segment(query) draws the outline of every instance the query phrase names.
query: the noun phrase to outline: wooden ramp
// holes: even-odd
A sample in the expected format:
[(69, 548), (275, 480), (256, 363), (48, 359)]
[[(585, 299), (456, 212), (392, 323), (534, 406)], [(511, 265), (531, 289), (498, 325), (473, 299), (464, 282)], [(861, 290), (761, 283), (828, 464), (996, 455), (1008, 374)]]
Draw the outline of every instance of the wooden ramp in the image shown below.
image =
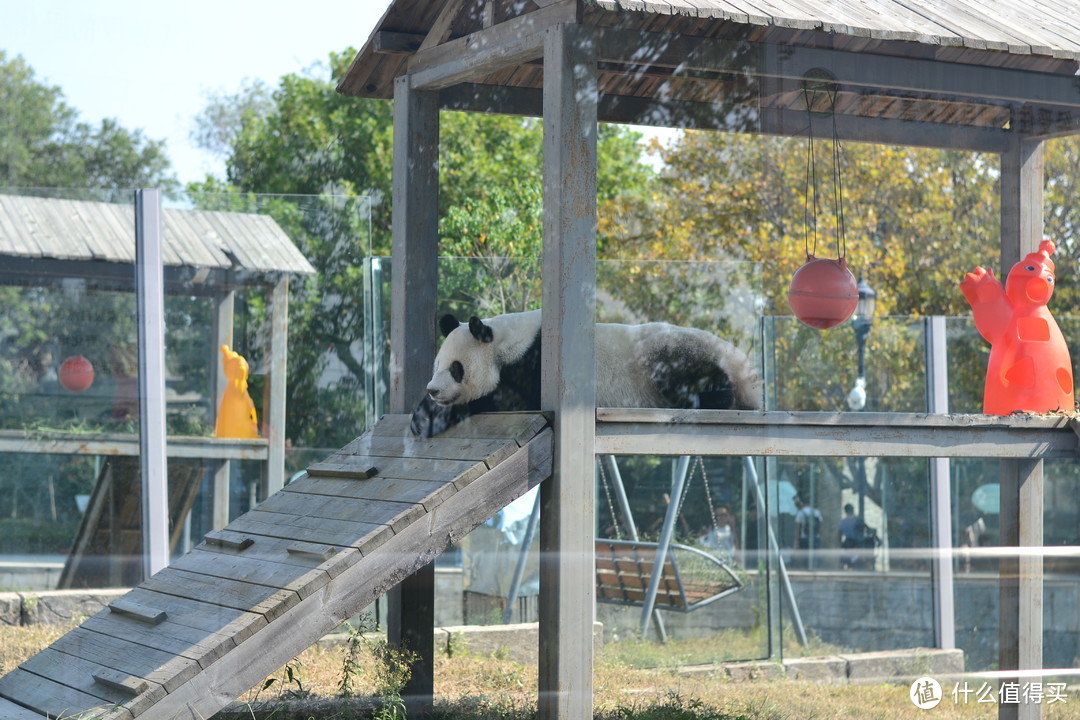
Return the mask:
[(474, 416), (436, 438), (418, 439), (408, 435), (408, 415), (385, 416), (374, 428), (326, 460), (309, 467), (308, 477), (294, 482), (218, 532), (209, 533), (202, 544), (0, 679), (0, 719), (37, 720), (58, 718), (163, 720), (208, 718), (331, 631), (550, 474), (553, 448), (552, 434), (543, 415), (510, 413)]

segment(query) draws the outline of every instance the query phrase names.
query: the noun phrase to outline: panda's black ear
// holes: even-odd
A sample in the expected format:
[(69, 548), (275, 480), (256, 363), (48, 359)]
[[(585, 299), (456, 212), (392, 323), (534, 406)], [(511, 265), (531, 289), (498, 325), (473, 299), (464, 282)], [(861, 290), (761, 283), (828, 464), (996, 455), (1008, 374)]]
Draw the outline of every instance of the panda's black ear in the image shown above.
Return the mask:
[(480, 341), (486, 343), (492, 342), (493, 338), (492, 327), (485, 325), (477, 316), (470, 317), (469, 326), (470, 331), (475, 338)]
[(461, 324), (453, 314), (444, 314), (439, 321), (439, 327), (441, 334), (445, 337), (448, 335)]

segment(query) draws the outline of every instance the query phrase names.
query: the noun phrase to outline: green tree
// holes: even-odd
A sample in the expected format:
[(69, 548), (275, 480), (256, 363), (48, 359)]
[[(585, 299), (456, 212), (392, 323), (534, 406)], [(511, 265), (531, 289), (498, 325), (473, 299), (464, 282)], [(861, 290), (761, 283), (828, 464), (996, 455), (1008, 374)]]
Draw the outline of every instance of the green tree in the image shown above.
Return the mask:
[[(813, 233), (805, 227), (806, 140), (689, 131), (663, 151), (664, 172), (649, 196), (615, 215), (636, 219), (618, 224), (608, 217), (604, 231), (621, 239), (611, 244), (622, 257), (733, 259), (761, 264), (766, 316), (776, 316), (769, 348), (773, 388), (779, 409), (837, 411), (847, 409), (845, 399), (855, 380), (855, 339), (846, 326), (822, 333), (792, 320), (786, 297), (791, 276), (804, 261), (807, 244), (813, 249)], [(918, 316), (941, 314), (970, 318), (970, 311), (957, 286), (975, 265), (992, 266), (1001, 278), (1009, 269), (999, 267), (999, 164), (995, 155), (864, 144), (844, 143), (842, 161), (847, 258), (853, 272), (864, 277), (878, 292), (878, 315), (868, 341), (867, 409), (917, 413), (925, 409), (923, 345)], [(1080, 141), (1063, 138), (1046, 143), (1046, 235), (1056, 242), (1057, 289), (1051, 307), (1069, 338), (1070, 319), (1065, 316), (1077, 302), (1076, 270), (1080, 249), (1075, 239), (1080, 222)], [(967, 322), (950, 324), (950, 401), (953, 412), (980, 412), (988, 346)], [(836, 257), (830, 161), (825, 151), (816, 158), (823, 204), (818, 213), (818, 257)], [(857, 487), (857, 463), (836, 459), (816, 463), (840, 487)], [(918, 525), (927, 504), (918, 487), (911, 488), (911, 502), (891, 509), (892, 521)], [(890, 479), (900, 475), (889, 463), (871, 462), (868, 494), (879, 503)]]
[(211, 178), (192, 187), (198, 191), (236, 191), (252, 193), (292, 195), (366, 195), (372, 197), (372, 247), (358, 247), (355, 260), (367, 253), (390, 254), (390, 159), (392, 152), (392, 110), (388, 102), (352, 98), (336, 93), (335, 86), (356, 53), (351, 49), (330, 55), (328, 65), (314, 67), (306, 73), (285, 75), (273, 90), (258, 82), (248, 82), (235, 94), (214, 93), (196, 123), (192, 137), (200, 147), (226, 157), (226, 179)]
[(1048, 141), (1045, 146), (1045, 235), (1054, 241), (1057, 247), (1052, 259), (1055, 263), (1055, 293), (1051, 303), (1052, 307), (1072, 309), (1080, 305), (1080, 286), (1077, 281), (1080, 270), (1080, 138), (1072, 137)]
[[(76, 110), (66, 103), (60, 88), (37, 81), (30, 65), (20, 57), (10, 58), (0, 50), (0, 187), (23, 188), (14, 192), (48, 192), (54, 189), (86, 188), (95, 199), (109, 199), (121, 191), (143, 186), (157, 186), (170, 191), (178, 185), (171, 176), (163, 142), (146, 140), (140, 131), (129, 131), (108, 118), (96, 126), (80, 121)], [(0, 326), (0, 388), (5, 389), (0, 399), (1, 415), (8, 426), (19, 427), (52, 420), (50, 404), (40, 402), (35, 394), (41, 381), (63, 357), (53, 357), (56, 352), (86, 354), (100, 371), (108, 366), (108, 347), (126, 343), (133, 328), (131, 314), (135, 302), (130, 295), (98, 291), (86, 295), (74, 287), (11, 287), (0, 288), (4, 310)]]
[[(280, 202), (251, 201), (278, 220), (319, 272), (313, 281), (293, 284), (290, 324), (290, 408), (287, 433), (293, 442), (331, 447), (350, 440), (362, 423), (364, 406), (350, 400), (363, 385), (366, 358), (359, 356), (364, 330), (363, 261), (369, 255), (389, 254), (391, 229), (392, 105), (384, 101), (349, 98), (336, 92), (336, 83), (356, 53), (331, 54), (329, 65), (316, 72), (285, 76), (273, 90), (251, 83), (234, 95), (216, 95), (198, 123), (195, 138), (205, 149), (227, 150), (225, 181), (210, 178), (190, 188), (206, 194), (203, 206), (214, 193), (283, 193)], [(442, 294), (452, 310), (486, 313), (524, 309), (538, 303), (542, 128), (534, 119), (447, 112), (440, 118), (440, 237), (442, 254), (475, 258), (475, 264), (452, 263), (442, 281)], [(606, 127), (601, 130), (601, 202), (611, 202), (646, 181), (652, 172), (638, 162), (638, 136), (622, 128)], [(330, 352), (351, 374), (330, 387), (316, 387)], [(370, 242), (366, 224), (346, 198), (356, 195), (371, 196)], [(490, 261), (490, 257), (511, 257), (514, 261)], [(299, 196), (324, 195), (319, 200)]]
[[(998, 209), (996, 162), (987, 155), (890, 146), (844, 143), (841, 164), (848, 266), (872, 285), (888, 290), (878, 294), (881, 314), (959, 314), (967, 311), (956, 285), (965, 273), (992, 253), (996, 258)], [(687, 132), (662, 152), (665, 174), (642, 204), (622, 211), (638, 218), (617, 244), (620, 256), (656, 258), (732, 259), (762, 264), (767, 316), (789, 314), (786, 295), (791, 276), (805, 261), (806, 249), (815, 252), (813, 213), (806, 210), (806, 140), (707, 132)], [(837, 235), (827, 146), (816, 157), (821, 205), (816, 217), (817, 257), (837, 257)], [(607, 226), (606, 231), (617, 236), (621, 230)]]
[(115, 119), (104, 119), (98, 127), (79, 120), (77, 111), (65, 103), (61, 89), (37, 81), (31, 67), (19, 56), (11, 59), (0, 49), (0, 187), (87, 188), (109, 190), (155, 187), (171, 192), (179, 186), (171, 174), (164, 141), (146, 139), (141, 131), (124, 129)]
[[(272, 215), (290, 235), (319, 272), (316, 278), (291, 284), (288, 436), (296, 444), (335, 448), (351, 439), (362, 425), (365, 407), (355, 400), (364, 387), (365, 359), (360, 352), (365, 308), (363, 265), (369, 254), (390, 254), (390, 159), (392, 148), (392, 112), (387, 102), (349, 98), (335, 92), (335, 84), (355, 54), (348, 50), (330, 55), (329, 66), (283, 77), (274, 89), (248, 82), (238, 93), (212, 96), (192, 135), (200, 147), (226, 155), (227, 179), (209, 178), (190, 187), (202, 207), (227, 205)], [(320, 378), (332, 356), (338, 359), (349, 373), (330, 386), (319, 386)], [(258, 328), (262, 304), (249, 304), (249, 327)], [(253, 343), (250, 353), (257, 358), (262, 348)], [(274, 198), (255, 198), (253, 193), (278, 195)]]

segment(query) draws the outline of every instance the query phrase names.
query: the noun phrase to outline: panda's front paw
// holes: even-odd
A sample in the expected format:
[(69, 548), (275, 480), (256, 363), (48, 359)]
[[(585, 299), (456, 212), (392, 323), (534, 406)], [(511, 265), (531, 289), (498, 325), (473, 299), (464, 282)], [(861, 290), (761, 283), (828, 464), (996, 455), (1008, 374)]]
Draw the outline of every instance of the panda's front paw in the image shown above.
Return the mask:
[(430, 437), (438, 432), (432, 430), (432, 424), (436, 417), (439, 407), (430, 396), (425, 394), (424, 398), (417, 405), (412, 414), (410, 429), (413, 435), (424, 438)]
[(456, 406), (444, 406), (440, 405), (428, 395), (425, 395), (412, 414), (410, 429), (413, 435), (423, 438), (428, 438), (440, 434), (453, 425), (461, 421), (460, 413), (456, 411)]

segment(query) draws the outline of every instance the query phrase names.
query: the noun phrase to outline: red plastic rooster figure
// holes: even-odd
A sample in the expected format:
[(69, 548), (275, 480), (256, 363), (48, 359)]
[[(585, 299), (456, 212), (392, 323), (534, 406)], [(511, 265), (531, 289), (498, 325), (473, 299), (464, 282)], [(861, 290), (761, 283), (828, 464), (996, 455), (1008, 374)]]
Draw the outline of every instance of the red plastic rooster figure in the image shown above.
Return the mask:
[(1054, 288), (1054, 264), (1048, 256), (1056, 250), (1053, 242), (1044, 239), (1037, 252), (1029, 254), (1010, 270), (1004, 289), (990, 270), (979, 267), (966, 275), (960, 286), (973, 311), (976, 328), (992, 346), (985, 381), (983, 413), (1005, 415), (1015, 412), (1048, 412), (1074, 409), (1072, 364), (1065, 339), (1047, 307)]

